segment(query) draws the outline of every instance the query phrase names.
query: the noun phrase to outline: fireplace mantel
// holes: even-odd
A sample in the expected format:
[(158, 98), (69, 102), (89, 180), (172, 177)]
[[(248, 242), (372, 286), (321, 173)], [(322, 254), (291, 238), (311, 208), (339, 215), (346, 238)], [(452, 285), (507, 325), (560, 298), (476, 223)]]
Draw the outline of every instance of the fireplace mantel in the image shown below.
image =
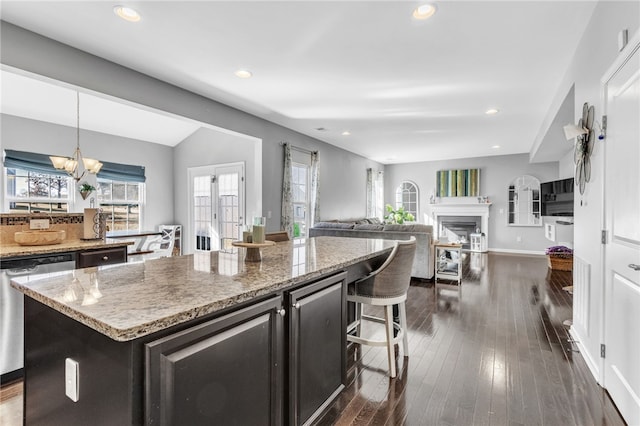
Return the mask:
[(440, 218), (446, 216), (473, 216), (481, 218), (481, 232), (485, 234), (485, 238), (487, 238), (487, 247), (488, 245), (490, 207), (492, 203), (440, 203), (429, 205), (436, 240), (440, 237)]
[(485, 216), (489, 217), (489, 209), (492, 204), (490, 203), (471, 203), (467, 204), (447, 203), (441, 203), (437, 204), (430, 204), (430, 209), (433, 217), (435, 220), (435, 216), (455, 215), (456, 216)]

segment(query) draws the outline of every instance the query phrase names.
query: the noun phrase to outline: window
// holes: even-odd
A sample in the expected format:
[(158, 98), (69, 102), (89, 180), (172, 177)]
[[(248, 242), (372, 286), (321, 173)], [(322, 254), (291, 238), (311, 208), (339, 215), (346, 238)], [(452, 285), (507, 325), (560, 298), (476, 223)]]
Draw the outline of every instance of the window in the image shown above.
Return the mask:
[(292, 165), (292, 179), (291, 184), (293, 207), (293, 238), (306, 236), (309, 205), (309, 176), (310, 166), (303, 164), (294, 162)]
[(62, 175), (49, 174), (36, 172), (18, 168), (6, 167), (6, 201), (8, 205), (5, 211), (14, 213), (23, 212), (44, 212), (51, 213), (68, 211), (69, 197), (70, 178)]
[(127, 230), (139, 230), (141, 221), (141, 211), (144, 189), (144, 184), (140, 182), (125, 182), (98, 178), (97, 196), (99, 204), (106, 216), (106, 223), (108, 230), (112, 231)]
[(396, 208), (403, 207), (405, 211), (411, 213), (417, 220), (418, 216), (418, 191), (417, 187), (413, 182), (405, 181), (400, 184), (396, 190)]

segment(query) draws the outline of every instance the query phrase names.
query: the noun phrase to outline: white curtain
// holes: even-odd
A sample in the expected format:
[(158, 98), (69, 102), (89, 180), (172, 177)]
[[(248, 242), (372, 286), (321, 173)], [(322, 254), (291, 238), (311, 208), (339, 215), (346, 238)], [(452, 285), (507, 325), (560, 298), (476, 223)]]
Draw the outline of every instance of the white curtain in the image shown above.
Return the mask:
[(366, 171), (367, 175), (366, 182), (366, 218), (374, 217), (374, 210), (375, 196), (373, 186), (374, 176), (372, 168), (367, 168)]
[(384, 171), (375, 171), (371, 168), (367, 168), (367, 185), (366, 189), (367, 193), (366, 202), (367, 202), (366, 211), (366, 217), (371, 218), (375, 217), (382, 219), (384, 215)]
[(309, 225), (312, 226), (318, 221), (320, 220), (320, 204), (319, 181), (319, 153), (315, 151), (311, 153), (311, 169), (310, 167), (311, 175), (310, 198), (310, 221)]
[(282, 192), (281, 221), (281, 228), (288, 233), (290, 239), (293, 237), (293, 208), (291, 184), (292, 176), (292, 168), (291, 149), (289, 143), (283, 144), (284, 150), (284, 163)]

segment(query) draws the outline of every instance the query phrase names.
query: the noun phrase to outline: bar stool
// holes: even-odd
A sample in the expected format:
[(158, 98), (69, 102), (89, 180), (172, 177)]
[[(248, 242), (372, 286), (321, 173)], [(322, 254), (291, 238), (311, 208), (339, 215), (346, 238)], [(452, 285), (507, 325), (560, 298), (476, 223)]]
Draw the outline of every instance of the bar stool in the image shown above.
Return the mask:
[[(394, 346), (402, 340), (404, 356), (408, 356), (407, 325), (405, 303), (410, 282), (413, 262), (416, 246), (416, 238), (412, 236), (408, 241), (397, 241), (391, 253), (381, 267), (348, 287), (347, 301), (356, 303), (356, 319), (347, 329), (347, 340), (361, 345), (380, 346), (387, 346), (389, 374), (393, 379), (397, 375), (395, 361)], [(385, 340), (373, 340), (360, 337), (361, 324), (364, 319), (385, 324)], [(366, 315), (362, 313), (362, 304), (384, 307), (384, 318)], [(393, 322), (393, 305), (398, 305), (399, 311), (399, 323)], [(397, 333), (394, 338), (394, 329)]]

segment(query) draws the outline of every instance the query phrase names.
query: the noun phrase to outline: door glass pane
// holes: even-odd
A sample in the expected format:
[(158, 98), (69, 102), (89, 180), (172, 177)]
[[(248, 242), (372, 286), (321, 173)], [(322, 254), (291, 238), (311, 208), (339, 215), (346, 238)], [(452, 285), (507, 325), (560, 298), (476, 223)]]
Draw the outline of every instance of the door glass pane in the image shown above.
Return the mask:
[(211, 217), (212, 219), (211, 210), (212, 205), (211, 194), (211, 180), (210, 176), (199, 176), (194, 178), (194, 201), (193, 199), (194, 212), (195, 250), (211, 251), (211, 234), (212, 228)]
[(217, 189), (218, 193), (218, 223), (220, 231), (220, 249), (223, 251), (229, 251), (233, 250), (232, 241), (240, 240), (240, 233), (239, 188), (238, 188), (240, 177), (239, 173), (234, 172), (230, 173), (220, 174), (217, 179), (218, 185)]

